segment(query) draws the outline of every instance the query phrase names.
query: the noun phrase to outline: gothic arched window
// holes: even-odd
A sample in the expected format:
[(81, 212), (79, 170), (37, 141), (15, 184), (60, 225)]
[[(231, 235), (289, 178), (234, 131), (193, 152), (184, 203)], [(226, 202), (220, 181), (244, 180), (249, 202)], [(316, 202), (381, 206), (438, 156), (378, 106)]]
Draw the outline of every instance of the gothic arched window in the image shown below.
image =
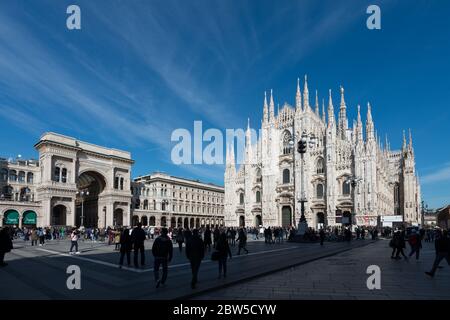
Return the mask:
[(283, 184), (287, 184), (290, 183), (290, 170), (288, 169), (284, 169), (283, 172)]
[(239, 202), (242, 206), (244, 203), (244, 195), (245, 194), (241, 193), (239, 195)]
[(292, 147), (290, 143), (292, 139), (292, 136), (290, 132), (289, 131), (285, 131), (283, 135), (283, 139), (282, 143), (283, 149), (282, 151), (283, 155), (291, 154), (292, 152)]
[(256, 191), (256, 203), (260, 203), (261, 201), (261, 195), (260, 191)]
[(316, 162), (316, 173), (319, 174), (323, 174), (324, 172), (324, 163), (323, 158), (318, 158)]
[(256, 171), (256, 182), (259, 183), (262, 181), (262, 177), (261, 170), (259, 167)]
[(317, 198), (322, 199), (324, 196), (324, 188), (323, 184), (317, 184), (316, 189), (316, 196)]
[(350, 182), (349, 184), (347, 180), (343, 182), (342, 187), (342, 194), (345, 195), (350, 195)]

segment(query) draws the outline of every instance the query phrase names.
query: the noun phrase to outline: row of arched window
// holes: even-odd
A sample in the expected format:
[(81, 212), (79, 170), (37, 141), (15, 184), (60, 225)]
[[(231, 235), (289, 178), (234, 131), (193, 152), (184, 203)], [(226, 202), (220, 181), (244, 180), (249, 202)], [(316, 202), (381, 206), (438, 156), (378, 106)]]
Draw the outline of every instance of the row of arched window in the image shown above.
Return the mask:
[[(183, 207), (186, 208), (184, 212), (199, 213), (202, 211), (202, 213), (210, 213), (214, 214), (223, 213), (221, 208), (209, 207), (202, 207), (200, 211), (200, 206), (194, 206), (172, 205), (172, 209), (175, 213), (178, 207), (178, 212), (182, 212)], [(156, 200), (153, 200), (151, 204), (149, 202), (146, 198), (143, 202), (143, 210), (149, 210), (150, 205), (153, 210), (157, 210), (157, 204)], [(161, 201), (161, 211), (165, 211), (168, 210), (168, 203), (167, 201), (163, 201), (162, 203)], [(136, 199), (135, 204), (135, 208), (138, 209), (140, 208), (140, 203), (141, 203), (139, 199)]]
[(124, 178), (122, 177), (116, 176), (114, 182), (114, 189), (120, 190), (118, 189), (123, 190), (124, 188)]
[(67, 181), (67, 169), (63, 167), (64, 168), (58, 167), (60, 166), (55, 166), (54, 168), (53, 177), (53, 181), (58, 182), (66, 183)]
[(2, 182), (6, 182), (33, 183), (34, 178), (34, 174), (31, 172), (26, 173), (23, 171), (19, 171), (18, 174), (16, 170), (9, 170), (9, 171), (5, 168), (4, 168), (0, 170), (0, 181)]
[[(259, 190), (258, 189), (255, 193), (255, 202), (257, 203), (261, 203), (261, 191)], [(242, 192), (240, 193), (239, 194), (239, 203), (240, 205), (244, 205), (244, 193)]]

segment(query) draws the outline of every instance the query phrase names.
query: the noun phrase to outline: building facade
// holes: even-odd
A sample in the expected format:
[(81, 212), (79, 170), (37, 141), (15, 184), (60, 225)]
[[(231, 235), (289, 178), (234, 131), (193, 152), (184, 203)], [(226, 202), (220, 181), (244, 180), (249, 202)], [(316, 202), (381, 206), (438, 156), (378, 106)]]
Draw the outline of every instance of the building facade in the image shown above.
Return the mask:
[[(251, 131), (249, 125), (246, 132), (246, 142), (243, 162), (238, 169), (235, 162), (235, 151), (232, 145), (227, 148), (226, 167), (224, 176), (225, 186), (225, 224), (232, 226), (244, 225), (249, 226), (280, 226), (298, 225), (301, 214), (300, 200), (304, 200), (304, 210), (308, 225), (315, 228), (345, 224), (378, 226), (382, 215), (402, 215), (405, 223), (418, 224), (421, 220), (421, 206), (420, 185), (415, 169), (415, 160), (411, 132), (408, 144), (403, 133), (403, 145), (401, 150), (391, 150), (387, 137), (384, 146), (376, 133), (370, 104), (368, 104), (364, 129), (359, 105), (357, 118), (350, 128), (348, 124), (347, 111), (343, 88), (341, 86), (337, 120), (330, 89), (326, 114), (323, 101), (320, 114), (317, 92), (314, 106), (310, 105), (308, 85), (306, 77), (302, 94), (298, 81), (294, 108), (286, 103), (275, 115), (273, 95), (271, 91), (269, 104), (264, 96), (262, 125), (256, 145), (251, 144)], [(297, 152), (297, 144), (301, 138), (306, 142), (306, 151), (303, 155)]]
[(39, 153), (39, 160), (0, 159), (0, 225), (45, 227), (50, 226), (73, 226), (98, 227), (135, 225), (139, 222), (151, 226), (176, 226), (191, 227), (224, 225), (223, 203), (224, 199), (224, 188), (219, 186), (157, 173), (137, 178), (132, 182), (131, 169), (134, 162), (129, 152), (98, 146), (69, 137), (54, 133), (45, 133), (34, 147)]
[(69, 137), (54, 133), (45, 133), (35, 147), (39, 154), (39, 160), (32, 160), (24, 161), (20, 159), (14, 161), (0, 160), (0, 223), (21, 227), (25, 225), (42, 227), (47, 226), (72, 226), (79, 225), (103, 227), (113, 225), (114, 220), (122, 224), (127, 224), (130, 220), (131, 194), (131, 168), (133, 161), (128, 152), (98, 146)]
[(132, 184), (133, 198), (132, 204), (133, 208), (133, 223), (141, 222), (145, 226), (197, 228), (207, 226), (224, 226), (224, 188), (216, 185), (201, 182), (197, 180), (191, 180), (172, 176), (162, 173), (154, 173), (149, 175), (136, 178)]

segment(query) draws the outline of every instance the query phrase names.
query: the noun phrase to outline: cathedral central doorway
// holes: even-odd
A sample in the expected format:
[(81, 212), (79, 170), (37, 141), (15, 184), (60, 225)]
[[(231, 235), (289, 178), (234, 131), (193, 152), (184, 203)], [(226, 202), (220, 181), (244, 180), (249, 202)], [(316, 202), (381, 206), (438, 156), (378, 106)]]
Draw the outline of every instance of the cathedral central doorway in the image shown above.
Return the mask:
[(256, 215), (255, 220), (255, 227), (259, 227), (262, 226), (262, 220), (261, 215)]
[(283, 227), (287, 227), (291, 226), (292, 220), (292, 214), (291, 207), (289, 206), (285, 206), (282, 208), (281, 225)]
[(240, 216), (239, 221), (239, 226), (241, 227), (245, 227), (245, 218), (244, 216)]
[[(98, 227), (98, 198), (105, 188), (106, 184), (104, 177), (99, 173), (92, 171), (87, 171), (80, 175), (77, 180), (77, 187), (78, 189), (76, 201), (76, 225), (80, 227), (83, 223), (83, 227)], [(81, 218), (83, 215), (83, 222)]]

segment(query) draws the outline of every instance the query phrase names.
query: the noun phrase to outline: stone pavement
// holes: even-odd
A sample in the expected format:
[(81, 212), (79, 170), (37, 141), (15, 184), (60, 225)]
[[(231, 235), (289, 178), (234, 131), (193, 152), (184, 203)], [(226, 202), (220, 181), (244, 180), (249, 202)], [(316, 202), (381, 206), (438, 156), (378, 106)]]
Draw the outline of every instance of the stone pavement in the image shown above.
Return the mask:
[[(250, 278), (272, 273), (295, 264), (303, 263), (328, 256), (357, 247), (364, 243), (327, 243), (322, 249), (317, 243), (311, 244), (287, 243), (267, 245), (262, 241), (253, 241), (248, 243), (249, 254), (236, 256), (237, 247), (232, 248), (233, 259), (229, 261), (227, 279), (217, 279), (218, 271), (218, 263), (210, 260), (210, 253), (207, 253), (200, 268), (198, 289), (192, 290), (190, 286), (191, 270), (184, 251), (180, 254), (177, 247), (174, 251), (174, 258), (169, 267), (169, 276), (166, 286), (158, 289), (155, 288), (153, 277), (153, 259), (151, 255), (151, 242), (146, 242), (146, 265), (141, 268), (118, 268), (119, 253), (114, 250), (114, 245), (109, 246), (102, 243), (80, 242), (81, 255), (67, 255), (70, 241), (50, 241), (44, 247), (33, 247), (22, 241), (15, 241), (15, 249), (6, 255), (7, 267), (0, 269), (0, 299), (165, 299), (186, 298), (199, 293), (248, 280)], [(81, 270), (81, 290), (69, 290), (66, 285), (66, 281), (69, 276), (66, 272), (69, 265), (78, 265)]]
[[(420, 299), (428, 300), (433, 299), (450, 299), (450, 269), (445, 260), (441, 262), (442, 269), (438, 269), (434, 278), (429, 277), (423, 273), (430, 269), (434, 260), (434, 244), (424, 243), (424, 248), (418, 261), (413, 257), (408, 260), (394, 260), (390, 258), (391, 250), (388, 246), (389, 240), (380, 240), (375, 243), (359, 248), (276, 273), (195, 297), (195, 299), (316, 299)], [(381, 290), (368, 290), (366, 283), (369, 276), (366, 272), (368, 265), (378, 265), (381, 270)], [(409, 245), (405, 252), (409, 253)]]

